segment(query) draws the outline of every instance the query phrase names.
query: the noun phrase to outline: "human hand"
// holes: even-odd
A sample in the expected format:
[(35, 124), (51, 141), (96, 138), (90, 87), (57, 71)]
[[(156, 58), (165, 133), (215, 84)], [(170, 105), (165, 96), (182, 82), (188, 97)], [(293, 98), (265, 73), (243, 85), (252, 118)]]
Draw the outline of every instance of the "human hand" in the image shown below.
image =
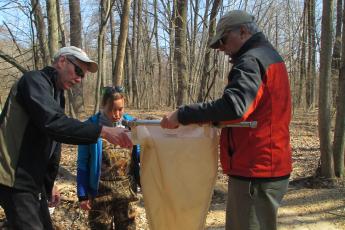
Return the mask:
[(164, 128), (170, 129), (174, 129), (178, 128), (179, 124), (178, 119), (178, 110), (175, 110), (175, 111), (168, 114), (164, 116), (160, 123), (161, 127)]
[(82, 210), (89, 211), (91, 208), (91, 201), (89, 200), (82, 200), (84, 201), (80, 201), (80, 207)]
[(128, 130), (125, 129), (120, 127), (108, 127), (104, 126), (102, 127), (101, 136), (111, 143), (115, 145), (119, 145), (122, 148), (132, 148), (133, 145), (131, 140), (130, 139), (128, 134)]
[(60, 193), (57, 186), (55, 184), (52, 189), (51, 198), (48, 202), (48, 206), (51, 207), (56, 207), (60, 202)]

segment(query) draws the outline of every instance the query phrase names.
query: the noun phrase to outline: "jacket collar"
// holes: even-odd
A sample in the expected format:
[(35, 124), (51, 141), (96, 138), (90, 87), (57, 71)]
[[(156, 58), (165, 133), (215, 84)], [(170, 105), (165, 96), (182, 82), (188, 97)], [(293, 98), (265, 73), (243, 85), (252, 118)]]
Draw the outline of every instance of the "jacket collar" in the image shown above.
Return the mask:
[(47, 76), (52, 83), (54, 88), (54, 97), (56, 100), (59, 96), (59, 100), (62, 107), (64, 108), (64, 104), (65, 100), (64, 97), (63, 90), (59, 90), (57, 87), (57, 83), (58, 73), (56, 69), (54, 67), (50, 66), (46, 66), (40, 71), (44, 73), (43, 74)]
[(244, 43), (240, 49), (236, 54), (232, 56), (232, 62), (234, 62), (241, 56), (249, 50), (265, 43), (269, 43), (268, 42), (266, 38), (262, 32), (258, 32), (253, 35)]

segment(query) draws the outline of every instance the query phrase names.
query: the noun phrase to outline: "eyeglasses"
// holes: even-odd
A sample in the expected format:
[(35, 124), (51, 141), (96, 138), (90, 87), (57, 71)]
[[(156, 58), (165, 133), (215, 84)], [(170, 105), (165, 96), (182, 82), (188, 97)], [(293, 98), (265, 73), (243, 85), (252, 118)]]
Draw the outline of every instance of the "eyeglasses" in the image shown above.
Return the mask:
[(229, 30), (225, 32), (219, 40), (219, 44), (221, 45), (225, 45), (227, 40), (227, 36), (230, 31), (231, 33), (231, 30)]
[(65, 58), (74, 66), (74, 70), (76, 75), (82, 78), (84, 78), (85, 75), (83, 71), (71, 58), (67, 57)]
[(233, 31), (237, 30), (239, 28), (232, 28), (234, 29), (230, 29), (224, 32), (222, 36), (219, 40), (219, 44), (221, 45), (225, 45), (227, 41), (228, 34), (232, 32)]
[(106, 94), (119, 93), (124, 93), (125, 89), (123, 86), (106, 86), (101, 89), (101, 93), (102, 95)]

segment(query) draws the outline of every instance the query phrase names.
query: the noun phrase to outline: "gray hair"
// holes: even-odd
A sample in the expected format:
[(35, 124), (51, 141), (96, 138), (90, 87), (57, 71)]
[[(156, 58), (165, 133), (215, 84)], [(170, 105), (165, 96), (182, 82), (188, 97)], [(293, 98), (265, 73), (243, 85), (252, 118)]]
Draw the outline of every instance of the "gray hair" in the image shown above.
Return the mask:
[(72, 55), (55, 55), (53, 58), (53, 64), (58, 62), (59, 58), (62, 56), (69, 57), (67, 58), (74, 60), (75, 61), (78, 59), (76, 58)]
[(239, 31), (241, 26), (245, 27), (248, 31), (251, 35), (252, 33), (252, 35), (261, 31), (258, 26), (255, 22), (247, 22), (249, 23), (245, 23), (237, 26), (233, 29), (230, 30), (235, 31)]

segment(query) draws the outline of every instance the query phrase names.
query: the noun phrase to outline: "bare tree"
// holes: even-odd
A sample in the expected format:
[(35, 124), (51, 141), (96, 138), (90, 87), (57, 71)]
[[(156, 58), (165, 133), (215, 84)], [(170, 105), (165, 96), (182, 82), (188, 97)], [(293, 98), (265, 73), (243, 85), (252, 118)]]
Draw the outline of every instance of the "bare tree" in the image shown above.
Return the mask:
[[(69, 0), (70, 22), (70, 44), (77, 47), (82, 48), (82, 41), (81, 30), (82, 26), (81, 23), (80, 0)], [(78, 84), (74, 86), (69, 90), (68, 91), (70, 113), (72, 117), (79, 117), (83, 114), (85, 113), (83, 94), (83, 82), (80, 84)]]
[(176, 10), (177, 9), (175, 40), (175, 61), (178, 74), (178, 88), (177, 101), (177, 105), (181, 105), (187, 102), (188, 92), (188, 80), (187, 57), (186, 37), (187, 29), (187, 1), (183, 0), (177, 0)]
[(65, 16), (64, 9), (65, 8), (61, 7), (60, 0), (56, 0), (57, 4), (57, 12), (58, 18), (59, 36), (59, 42), (61, 47), (65, 47), (66, 45), (66, 40), (65, 25), (64, 27), (65, 21)]
[(336, 18), (336, 22), (335, 41), (333, 47), (332, 63), (331, 68), (332, 73), (331, 77), (332, 77), (331, 83), (332, 101), (331, 100), (332, 106), (336, 104), (336, 99), (338, 88), (337, 86), (339, 73), (341, 54), (342, 41), (341, 34), (342, 21), (343, 19), (342, 14), (342, 10), (343, 0), (337, 0), (336, 13), (337, 11)]
[(47, 0), (46, 2), (47, 8), (48, 28), (48, 41), (49, 46), (50, 58), (52, 60), (54, 55), (58, 50), (59, 49), (58, 38), (58, 22), (57, 15), (56, 0)]
[(308, 3), (308, 53), (307, 74), (307, 78), (306, 97), (306, 101), (307, 109), (309, 110), (314, 108), (315, 104), (315, 99), (316, 77), (316, 48), (315, 33), (316, 29), (315, 24), (315, 0), (309, 0)]
[(305, 98), (303, 95), (303, 90), (305, 86), (306, 78), (306, 54), (307, 34), (307, 19), (306, 21), (307, 16), (308, 2), (310, 0), (305, 0), (304, 3), (304, 7), (302, 19), (302, 26), (301, 31), (302, 29), (301, 42), (300, 56), (299, 65), (300, 69), (299, 76), (298, 90), (297, 97), (298, 95), (297, 103), (297, 107), (305, 106), (303, 99)]
[(82, 48), (82, 44), (81, 27), (82, 29), (81, 21), (80, 2), (80, 0), (69, 0), (70, 21), (70, 44), (77, 47)]
[(134, 0), (133, 3), (133, 11), (132, 32), (132, 48), (131, 52), (132, 68), (132, 104), (136, 106), (138, 108), (140, 108), (139, 92), (138, 83), (138, 79), (140, 72), (138, 71), (139, 63), (139, 56), (140, 52), (139, 48), (139, 44), (141, 37), (141, 17), (142, 13), (141, 10), (142, 0)]
[[(115, 24), (114, 13), (114, 9), (112, 8), (110, 12), (110, 23), (109, 27), (111, 36), (110, 44), (111, 42), (111, 58), (112, 70), (113, 72), (115, 68), (116, 52), (116, 47), (115, 30)], [(112, 71), (112, 75), (113, 77), (113, 73)]]
[(162, 73), (162, 63), (161, 59), (160, 50), (159, 46), (160, 46), (159, 42), (158, 29), (158, 15), (157, 8), (158, 8), (157, 4), (157, 0), (154, 0), (154, 30), (156, 46), (156, 52), (158, 64), (158, 93), (159, 105), (163, 104), (162, 103), (162, 85), (161, 81), (163, 76)]
[(46, 37), (46, 27), (45, 25), (41, 7), (39, 1), (37, 0), (31, 0), (32, 8), (34, 15), (35, 20), (34, 21), (37, 32), (37, 35), (39, 43), (40, 50), (42, 57), (43, 63), (44, 65), (48, 65), (52, 62), (51, 61), (49, 53), (48, 44)]
[[(212, 49), (207, 48), (204, 60), (203, 70), (201, 78), (200, 87), (198, 97), (198, 101), (201, 102), (205, 100), (207, 98), (209, 90), (214, 85), (211, 85), (211, 87), (207, 87), (207, 81), (210, 79), (211, 75), (211, 69), (214, 68), (214, 65), (211, 65), (211, 61), (212, 61), (211, 57), (211, 53), (214, 53), (210, 50)], [(211, 42), (212, 37), (215, 35), (216, 27), (216, 16), (220, 6), (220, 0), (215, 0), (213, 4), (210, 16), (210, 23), (208, 32), (208, 36), (207, 45)]]
[(319, 110), (318, 118), (319, 128), (320, 143), (321, 161), (321, 175), (327, 178), (333, 178), (334, 176), (333, 154), (332, 153), (330, 128), (331, 124), (330, 109), (330, 79), (331, 73), (332, 41), (333, 31), (332, 27), (333, 11), (333, 0), (323, 0), (322, 20), (321, 37), (320, 67)]
[(104, 75), (105, 65), (104, 38), (106, 30), (106, 25), (109, 18), (111, 9), (112, 7), (111, 0), (101, 0), (100, 3), (100, 22), (99, 26), (98, 43), (98, 64), (99, 66), (97, 74), (97, 81), (95, 98), (96, 104), (95, 102), (94, 113), (95, 113), (99, 110), (100, 104), (100, 94), (101, 84), (103, 81)]
[[(333, 147), (334, 160), (335, 176), (343, 178), (344, 176), (344, 168), (345, 138), (345, 46), (343, 45), (342, 47), (341, 62), (341, 66), (339, 74), (339, 84), (337, 100), (335, 129)], [(345, 44), (345, 4), (343, 7), (343, 12), (342, 21), (343, 19), (342, 28), (342, 45)]]
[(129, 14), (131, 2), (130, 0), (124, 0), (123, 8), (121, 18), (120, 33), (118, 41), (118, 46), (115, 65), (115, 69), (113, 73), (113, 81), (115, 85), (120, 86), (122, 84), (123, 80), (123, 67), (125, 56), (125, 52), (127, 37), (128, 32)]

